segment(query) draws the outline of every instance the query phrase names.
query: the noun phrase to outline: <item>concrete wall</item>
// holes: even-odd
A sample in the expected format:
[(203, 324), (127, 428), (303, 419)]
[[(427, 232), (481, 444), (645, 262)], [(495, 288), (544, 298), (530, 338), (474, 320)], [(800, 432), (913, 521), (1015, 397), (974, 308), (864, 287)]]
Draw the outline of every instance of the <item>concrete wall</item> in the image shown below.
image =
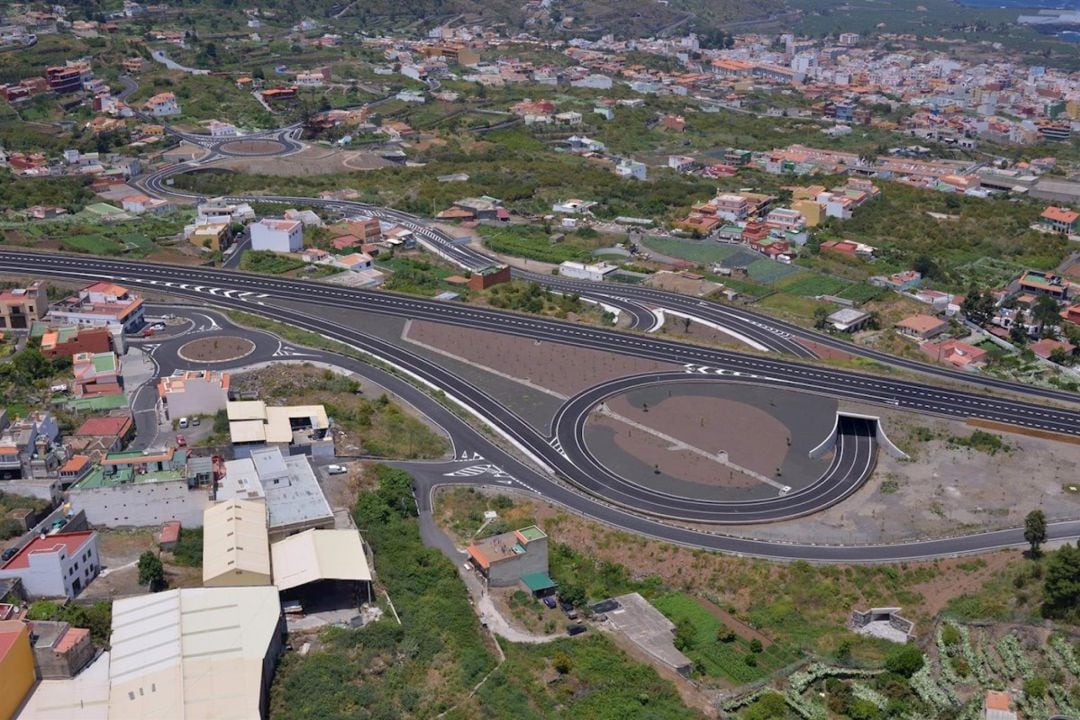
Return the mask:
[(188, 490), (186, 479), (166, 482), (116, 485), (111, 487), (94, 489), (69, 489), (68, 496), (73, 509), (85, 511), (87, 519), (94, 526), (111, 527), (139, 527), (158, 526), (169, 520), (179, 520), (184, 527), (201, 527), (203, 522), (203, 511), (211, 503), (207, 489)]

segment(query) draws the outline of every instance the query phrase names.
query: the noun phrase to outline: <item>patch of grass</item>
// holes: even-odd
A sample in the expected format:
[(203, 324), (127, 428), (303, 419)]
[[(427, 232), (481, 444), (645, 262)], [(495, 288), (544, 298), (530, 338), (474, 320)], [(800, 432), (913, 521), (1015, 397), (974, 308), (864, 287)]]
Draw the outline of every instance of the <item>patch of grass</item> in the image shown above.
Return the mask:
[(484, 245), (495, 252), (557, 264), (567, 261), (586, 261), (590, 259), (594, 250), (602, 246), (602, 243), (571, 234), (559, 243), (550, 243), (549, 234), (543, 228), (524, 225), (513, 225), (501, 227), (478, 226), (478, 230), (483, 238)]
[(978, 451), (993, 455), (1000, 451), (1008, 452), (1011, 447), (1004, 443), (1001, 436), (981, 430), (975, 429), (969, 437), (954, 436), (949, 438), (948, 443), (953, 446), (962, 447), (966, 447)]
[(740, 248), (734, 246), (722, 245), (708, 241), (695, 241), (651, 236), (644, 239), (644, 245), (658, 253), (704, 265), (720, 263), (740, 252)]
[(201, 568), (203, 560), (203, 528), (182, 528), (178, 542), (172, 553), (175, 564), (190, 567)]
[[(724, 624), (691, 596), (676, 592), (663, 594), (651, 600), (652, 604), (676, 624), (687, 623), (692, 627), (693, 633), (687, 637), (688, 645), (683, 648), (684, 654), (691, 658), (703, 673), (712, 677), (722, 677), (741, 685), (760, 679), (798, 660), (800, 655), (776, 642), (761, 652), (753, 653), (750, 640), (737, 636), (731, 642), (725, 642), (718, 637)], [(749, 664), (746, 660), (751, 654), (754, 658), (754, 664)]]
[(805, 274), (782, 286), (783, 291), (794, 295), (814, 297), (825, 295), (834, 295), (847, 288), (851, 284), (839, 279), (821, 275)]
[(297, 258), (268, 251), (249, 251), (241, 258), (240, 269), (245, 271), (269, 274), (283, 274), (304, 267), (305, 263)]

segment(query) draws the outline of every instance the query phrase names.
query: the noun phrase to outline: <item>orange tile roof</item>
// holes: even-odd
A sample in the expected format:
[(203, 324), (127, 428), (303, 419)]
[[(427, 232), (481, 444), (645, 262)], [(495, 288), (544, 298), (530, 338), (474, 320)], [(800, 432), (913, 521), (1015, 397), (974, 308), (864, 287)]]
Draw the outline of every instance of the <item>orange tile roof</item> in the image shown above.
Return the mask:
[(1041, 217), (1055, 222), (1061, 222), (1069, 224), (1075, 223), (1080, 216), (1078, 213), (1062, 208), (1053, 206), (1049, 206), (1042, 212)]

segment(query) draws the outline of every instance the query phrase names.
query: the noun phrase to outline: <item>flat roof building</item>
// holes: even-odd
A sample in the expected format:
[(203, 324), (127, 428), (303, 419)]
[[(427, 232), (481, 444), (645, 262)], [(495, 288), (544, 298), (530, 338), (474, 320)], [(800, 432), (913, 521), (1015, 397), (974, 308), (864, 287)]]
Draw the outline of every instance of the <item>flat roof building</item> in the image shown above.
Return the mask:
[(521, 581), (523, 577), (539, 573), (547, 574), (548, 568), (548, 544), (546, 534), (536, 526), (530, 526), (517, 530), (474, 541), (467, 550), (471, 562), (488, 581), (492, 587), (511, 586)]
[(97, 545), (97, 534), (93, 531), (59, 533), (35, 538), (0, 567), (0, 578), (19, 578), (28, 595), (35, 597), (61, 597), (73, 598), (96, 577), (100, 568)]
[(260, 500), (231, 499), (206, 508), (203, 518), (203, 585), (207, 587), (269, 585), (271, 581), (270, 548), (268, 542), (267, 513), (265, 502)]
[(116, 600), (113, 605), (111, 644), (109, 718), (174, 718), (178, 720), (248, 720), (267, 717), (269, 687), (284, 638), (284, 624), (277, 589), (272, 587), (188, 588)]
[(220, 501), (234, 498), (249, 499), (265, 498), (268, 515), (268, 527), (271, 540), (314, 528), (332, 528), (335, 524), (333, 514), (307, 457), (303, 455), (285, 456), (278, 447), (253, 450), (248, 457), (225, 462), (225, 474), (217, 488), (216, 499)]
[(232, 401), (225, 404), (230, 427), (230, 437), (233, 444), (302, 444), (324, 440), (329, 429), (329, 419), (323, 405), (267, 407), (264, 401)]

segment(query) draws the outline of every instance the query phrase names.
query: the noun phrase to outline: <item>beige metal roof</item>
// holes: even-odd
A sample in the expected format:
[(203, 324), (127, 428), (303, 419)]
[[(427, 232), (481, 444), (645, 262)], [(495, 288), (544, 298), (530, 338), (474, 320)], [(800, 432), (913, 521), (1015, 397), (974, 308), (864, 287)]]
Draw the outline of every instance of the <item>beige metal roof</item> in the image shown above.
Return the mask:
[(368, 581), (372, 579), (360, 535), (355, 529), (312, 529), (273, 543), (271, 547), (273, 566), (274, 584), (282, 591), (320, 580), (345, 580)]
[(111, 646), (109, 720), (248, 720), (258, 718), (264, 661), (276, 641), (281, 612), (278, 591), (272, 586), (255, 587), (191, 588), (115, 600), (113, 607)]
[(265, 430), (266, 426), (262, 420), (242, 420), (238, 421), (230, 421), (229, 425), (230, 437), (232, 443), (263, 442), (267, 439)]
[(243, 420), (263, 420), (266, 416), (266, 406), (264, 401), (233, 401), (227, 402), (226, 407), (227, 416), (230, 421)]
[(21, 712), (16, 716), (17, 720), (96, 720), (107, 720), (109, 711), (109, 682), (110, 652), (105, 652), (73, 678), (43, 680), (38, 684)]
[(272, 443), (286, 443), (292, 441), (292, 429), (290, 421), (294, 419), (310, 419), (313, 429), (325, 429), (330, 425), (324, 406), (320, 405), (302, 405), (300, 406), (270, 407), (265, 408), (266, 416), (266, 441)]
[(270, 556), (268, 540), (267, 513), (264, 500), (231, 499), (205, 508), (203, 516), (203, 585), (259, 585), (270, 584)]

